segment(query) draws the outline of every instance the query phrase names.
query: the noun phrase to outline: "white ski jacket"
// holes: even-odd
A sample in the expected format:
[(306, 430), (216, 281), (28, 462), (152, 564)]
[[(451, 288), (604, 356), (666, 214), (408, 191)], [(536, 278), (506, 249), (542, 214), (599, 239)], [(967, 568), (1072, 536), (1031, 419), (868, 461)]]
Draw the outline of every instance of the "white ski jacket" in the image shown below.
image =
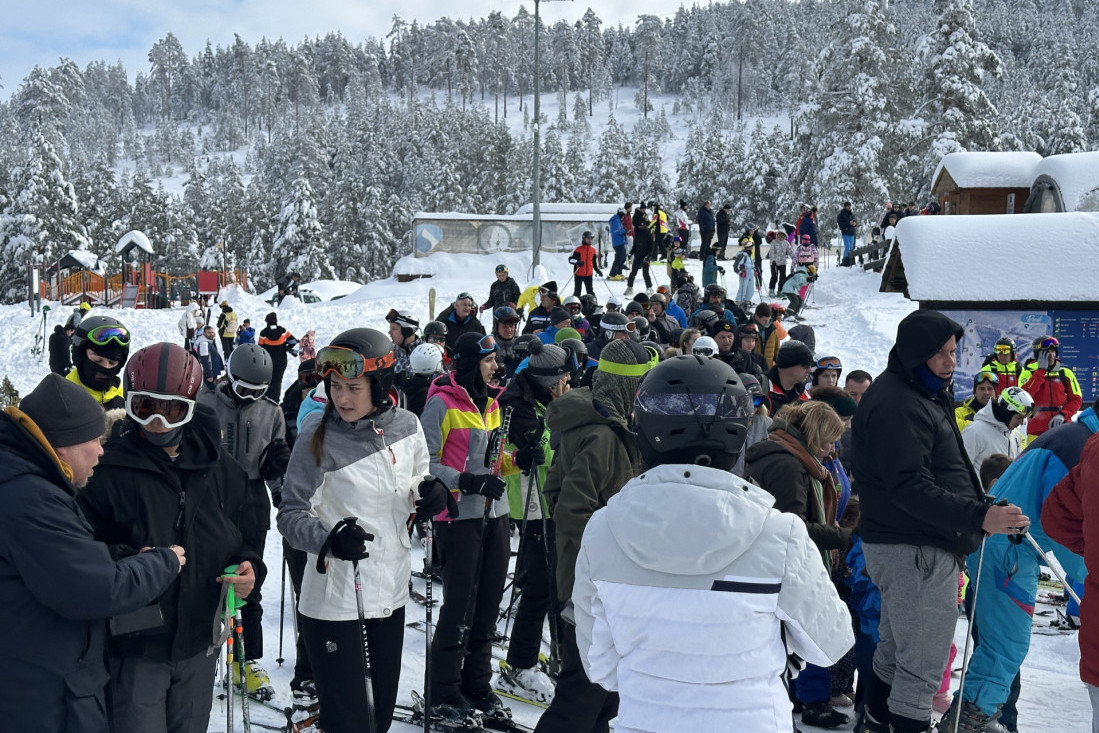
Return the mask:
[(994, 417), (991, 400), (975, 414), (971, 424), (962, 433), (962, 438), (965, 449), (974, 467), (979, 471), (982, 461), (993, 454), (1004, 454), (1013, 460), (1022, 452), (1022, 439), (1019, 431), (1010, 429)]
[[(316, 571), (317, 556), (331, 528), (342, 519), (351, 515), (375, 539), (367, 544), (369, 557), (359, 562), (366, 618), (385, 618), (407, 603), (411, 568), (410, 539), (406, 523), (414, 508), (415, 492), (424, 475), (429, 472), (430, 458), (421, 425), (413, 413), (394, 407), (373, 420), (363, 419), (349, 424), (333, 414), (323, 418), (321, 412), (308, 416), (303, 424), (285, 474), (282, 503), (277, 516), (278, 529), (292, 547), (308, 552), (299, 605), (299, 613), (314, 619), (330, 621), (356, 620), (357, 612), (352, 563), (328, 557), (325, 574)], [(318, 467), (310, 448), (311, 439), (322, 419), (328, 419), (324, 439), (324, 458)]]
[(616, 733), (687, 733), (707, 731), (793, 731), (791, 704), (781, 678), (788, 662), (781, 631), (791, 652), (812, 663), (829, 667), (854, 644), (848, 610), (838, 596), (800, 517), (773, 510), (773, 496), (728, 472), (692, 465), (668, 465), (649, 470), (626, 484), (587, 524), (577, 562), (573, 595), (579, 651), (590, 680), (621, 695)]

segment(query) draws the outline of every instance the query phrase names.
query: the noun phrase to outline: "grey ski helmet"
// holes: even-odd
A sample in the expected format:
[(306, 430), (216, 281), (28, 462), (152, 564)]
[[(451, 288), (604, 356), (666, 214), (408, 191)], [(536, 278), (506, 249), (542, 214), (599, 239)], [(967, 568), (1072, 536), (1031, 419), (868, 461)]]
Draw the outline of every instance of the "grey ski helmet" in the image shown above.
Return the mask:
[(266, 350), (255, 344), (241, 344), (231, 352), (227, 366), (227, 376), (230, 387), (235, 395), (243, 400), (253, 401), (265, 395), (273, 374), (273, 366), (270, 356)]

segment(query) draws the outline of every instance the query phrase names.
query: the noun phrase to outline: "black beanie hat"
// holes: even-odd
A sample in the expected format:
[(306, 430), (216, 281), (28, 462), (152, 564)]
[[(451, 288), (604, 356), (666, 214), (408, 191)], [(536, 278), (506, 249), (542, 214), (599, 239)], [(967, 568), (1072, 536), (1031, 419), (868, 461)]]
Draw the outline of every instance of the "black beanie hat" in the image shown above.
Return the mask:
[(778, 368), (788, 368), (796, 366), (812, 367), (814, 364), (814, 357), (811, 351), (805, 343), (791, 339), (781, 345), (778, 351), (776, 358), (775, 363)]
[(50, 373), (20, 402), (19, 409), (36, 424), (52, 447), (61, 448), (88, 442), (102, 437), (106, 427), (104, 411), (92, 396), (83, 387), (56, 374)]
[(564, 321), (572, 321), (572, 314), (566, 309), (560, 306), (554, 306), (549, 313), (550, 322), (551, 326)]

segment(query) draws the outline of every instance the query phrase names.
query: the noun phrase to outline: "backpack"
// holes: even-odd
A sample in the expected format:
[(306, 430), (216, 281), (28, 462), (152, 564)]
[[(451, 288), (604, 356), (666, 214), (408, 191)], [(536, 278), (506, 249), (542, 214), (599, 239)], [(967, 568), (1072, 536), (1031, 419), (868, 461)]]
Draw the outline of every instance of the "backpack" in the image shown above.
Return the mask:
[(699, 297), (699, 288), (696, 284), (688, 280), (684, 280), (676, 292), (675, 297), (675, 302), (684, 312), (688, 314), (693, 312), (698, 301)]

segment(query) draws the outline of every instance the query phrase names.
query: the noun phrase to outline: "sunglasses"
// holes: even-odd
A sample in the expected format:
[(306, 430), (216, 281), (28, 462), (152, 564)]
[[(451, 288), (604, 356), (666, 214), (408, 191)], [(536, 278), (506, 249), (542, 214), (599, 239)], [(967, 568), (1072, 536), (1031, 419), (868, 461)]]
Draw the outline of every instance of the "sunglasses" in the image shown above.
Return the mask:
[(437, 344), (441, 345), (446, 343), (446, 336), (437, 335), (433, 334), (434, 335), (427, 336), (425, 340), (428, 343)]
[(112, 341), (123, 347), (129, 347), (131, 340), (129, 330), (123, 327), (108, 325), (103, 325), (95, 328), (88, 332), (88, 340), (92, 343), (99, 346), (106, 346)]
[(366, 358), (361, 354), (348, 348), (339, 346), (328, 346), (318, 350), (316, 371), (323, 377), (327, 377), (332, 374), (348, 379), (353, 379), (366, 374), (392, 367), (395, 363), (396, 359), (392, 351), (378, 357)]
[(1003, 354), (1009, 354), (1013, 352), (1014, 348), (1008, 345), (997, 345), (994, 347), (996, 353)]
[(147, 426), (155, 419), (160, 419), (167, 429), (171, 430), (186, 424), (192, 419), (196, 401), (175, 395), (166, 395), (149, 392), (137, 391), (131, 391), (126, 395), (125, 408), (128, 416), (142, 426)]
[(817, 360), (816, 365), (816, 369), (842, 369), (842, 364), (840, 358), (833, 356), (826, 356)]
[(997, 385), (999, 380), (997, 375), (992, 372), (979, 372), (975, 377), (974, 382), (975, 386), (980, 384), (983, 382), (987, 382), (994, 385)]

